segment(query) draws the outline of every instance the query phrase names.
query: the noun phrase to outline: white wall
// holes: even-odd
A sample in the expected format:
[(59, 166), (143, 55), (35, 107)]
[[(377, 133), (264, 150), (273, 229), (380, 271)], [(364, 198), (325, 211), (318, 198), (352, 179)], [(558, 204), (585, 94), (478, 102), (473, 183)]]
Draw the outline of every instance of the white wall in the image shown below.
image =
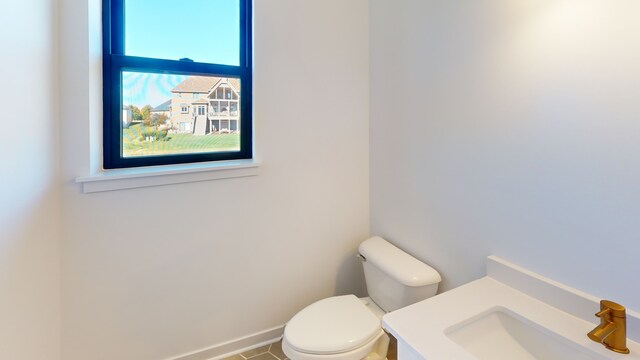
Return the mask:
[(640, 241), (640, 74), (640, 2), (633, 0), (483, 0), (479, 1), (371, 0), (371, 229), (434, 265), (443, 274), (445, 290), (484, 275), (485, 256), (493, 253), (547, 276), (601, 297), (615, 300), (640, 311), (640, 288), (638, 284)]
[(17, 6), (0, 10), (0, 48), (2, 52), (0, 70), (3, 126), (0, 132), (0, 165), (2, 169), (0, 182), (0, 359), (25, 360), (60, 359), (60, 282), (59, 225), (59, 187), (57, 141), (57, 95), (55, 39), (56, 35), (55, 2), (42, 0), (24, 0)]
[[(312, 301), (336, 293), (362, 292), (360, 265), (354, 256), (358, 243), (369, 235), (368, 188), (368, 2), (331, 0), (272, 0), (255, 2), (255, 150), (261, 163), (260, 176), (83, 195), (73, 178), (87, 174), (93, 166), (89, 140), (96, 137), (95, 118), (100, 117), (99, 96), (99, 31), (86, 17), (99, 18), (99, 1), (62, 0), (63, 97), (62, 102), (62, 164), (64, 181), (63, 258), (63, 356), (65, 360), (106, 359), (131, 360), (160, 359), (192, 351), (284, 324), (294, 313)], [(180, 209), (189, 216), (177, 220), (166, 216), (167, 209)]]

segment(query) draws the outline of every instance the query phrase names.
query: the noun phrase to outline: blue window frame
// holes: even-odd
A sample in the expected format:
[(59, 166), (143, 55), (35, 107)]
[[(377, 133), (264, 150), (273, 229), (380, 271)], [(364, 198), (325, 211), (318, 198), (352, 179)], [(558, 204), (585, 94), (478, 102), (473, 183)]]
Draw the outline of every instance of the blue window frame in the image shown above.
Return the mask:
[[(243, 159), (252, 159), (252, 17), (251, 0), (228, 0), (237, 2), (239, 25), (237, 31), (238, 51), (237, 64), (230, 65), (189, 59), (181, 56), (176, 59), (126, 55), (127, 31), (134, 31), (133, 26), (128, 30), (125, 11), (129, 0), (103, 0), (103, 97), (104, 107), (103, 130), (103, 167), (107, 169)], [(166, 83), (168, 79), (173, 81), (165, 91), (176, 99), (168, 108), (154, 109), (151, 103), (141, 112), (139, 108), (127, 103), (128, 79), (135, 76), (157, 79), (156, 83)], [(222, 88), (233, 98), (233, 104), (239, 111), (222, 113), (214, 111), (220, 101), (215, 99), (217, 90), (215, 86)], [(188, 83), (198, 83), (200, 87), (191, 94), (183, 96)], [(231, 142), (229, 146), (219, 148), (203, 146), (203, 144)], [(200, 111), (184, 113), (184, 105)], [(201, 36), (205, 46), (209, 40), (214, 45), (216, 40)], [(193, 36), (188, 28), (181, 36)], [(190, 147), (183, 146), (190, 141), (194, 143)], [(153, 7), (154, 1), (147, 1)], [(227, 127), (221, 129), (221, 123)]]

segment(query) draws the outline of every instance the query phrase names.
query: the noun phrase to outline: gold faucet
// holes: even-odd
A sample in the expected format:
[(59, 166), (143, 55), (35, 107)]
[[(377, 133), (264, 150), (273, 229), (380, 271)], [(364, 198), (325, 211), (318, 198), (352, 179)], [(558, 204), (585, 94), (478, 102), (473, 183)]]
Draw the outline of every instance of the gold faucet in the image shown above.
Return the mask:
[(595, 342), (602, 343), (608, 349), (618, 353), (627, 354), (630, 352), (626, 345), (626, 311), (624, 306), (608, 300), (602, 300), (600, 303), (600, 311), (594, 315), (600, 318), (600, 324), (590, 332), (588, 333), (588, 337)]

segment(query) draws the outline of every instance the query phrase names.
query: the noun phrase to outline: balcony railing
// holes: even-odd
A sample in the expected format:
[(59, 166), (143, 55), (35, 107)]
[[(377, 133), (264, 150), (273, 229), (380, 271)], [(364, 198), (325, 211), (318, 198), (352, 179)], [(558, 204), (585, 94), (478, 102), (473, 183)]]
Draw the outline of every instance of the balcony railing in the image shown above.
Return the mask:
[(231, 116), (235, 117), (239, 115), (239, 112), (237, 111), (222, 111), (220, 112), (208, 112), (209, 117), (226, 117)]

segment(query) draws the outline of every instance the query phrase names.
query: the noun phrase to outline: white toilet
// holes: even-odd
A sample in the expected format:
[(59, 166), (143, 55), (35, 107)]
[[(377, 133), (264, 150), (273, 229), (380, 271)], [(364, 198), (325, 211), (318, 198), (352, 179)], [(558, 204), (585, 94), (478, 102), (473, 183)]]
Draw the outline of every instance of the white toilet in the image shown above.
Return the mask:
[(386, 313), (409, 305), (435, 295), (441, 278), (437, 271), (379, 237), (372, 237), (359, 245), (359, 252), (362, 258), (367, 289), (369, 297), (359, 299), (353, 295), (331, 297), (313, 303), (296, 314), (286, 325), (282, 345), (284, 353), (292, 360), (380, 360), (386, 358), (389, 339), (381, 327), (380, 318)]

